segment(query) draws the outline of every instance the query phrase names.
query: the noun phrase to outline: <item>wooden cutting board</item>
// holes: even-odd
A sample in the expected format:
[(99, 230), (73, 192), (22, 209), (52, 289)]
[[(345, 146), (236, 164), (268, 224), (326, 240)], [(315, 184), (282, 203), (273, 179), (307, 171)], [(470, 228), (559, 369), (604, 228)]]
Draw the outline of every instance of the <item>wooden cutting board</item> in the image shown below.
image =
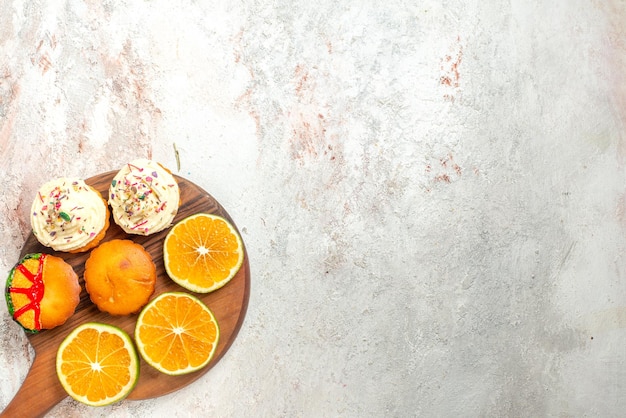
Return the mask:
[[(35, 359), (22, 385), (13, 399), (0, 416), (5, 417), (41, 417), (67, 396), (56, 375), (55, 363), (57, 350), (62, 340), (78, 325), (90, 321), (112, 324), (122, 328), (132, 337), (134, 333), (137, 315), (117, 317), (99, 311), (91, 301), (84, 287), (83, 276), (84, 264), (90, 253), (74, 254), (55, 252), (41, 245), (31, 233), (23, 248), (20, 257), (26, 254), (44, 252), (61, 257), (72, 266), (79, 277), (82, 288), (80, 302), (74, 315), (62, 326), (35, 334), (27, 334), (35, 353)], [(216, 316), (221, 332), (220, 340), (214, 358), (206, 367), (196, 372), (181, 376), (171, 376), (160, 373), (141, 359), (139, 381), (127, 399), (141, 400), (157, 397), (183, 388), (203, 375), (222, 358), (233, 342), (243, 322), (248, 304), (250, 288), (250, 271), (248, 257), (246, 252), (243, 264), (237, 275), (225, 286), (209, 294), (193, 294), (206, 303)], [(157, 281), (153, 297), (167, 291), (187, 291), (169, 279), (164, 269), (162, 243), (169, 229), (147, 237), (127, 234), (111, 220), (111, 225), (103, 242), (116, 238), (130, 239), (144, 246), (151, 255), (157, 269)], [(182, 202), (174, 223), (188, 216), (202, 212), (220, 215), (236, 226), (224, 208), (208, 193), (193, 183), (175, 175), (179, 184)], [(85, 181), (103, 194), (104, 199), (108, 199), (108, 187), (116, 172), (112, 171), (90, 178)]]

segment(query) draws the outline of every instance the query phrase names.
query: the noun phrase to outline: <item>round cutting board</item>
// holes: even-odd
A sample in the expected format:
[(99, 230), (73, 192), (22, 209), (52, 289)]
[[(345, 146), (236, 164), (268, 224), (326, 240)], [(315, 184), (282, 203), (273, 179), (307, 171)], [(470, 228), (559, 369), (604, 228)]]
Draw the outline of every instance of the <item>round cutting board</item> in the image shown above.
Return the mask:
[[(20, 257), (26, 254), (44, 252), (61, 257), (72, 266), (79, 277), (82, 290), (79, 304), (74, 315), (62, 326), (35, 334), (27, 334), (35, 353), (35, 358), (26, 378), (12, 401), (2, 413), (3, 417), (23, 416), (34, 417), (43, 415), (67, 396), (56, 375), (55, 365), (57, 349), (64, 338), (78, 325), (90, 321), (100, 322), (118, 326), (133, 336), (137, 315), (115, 316), (99, 311), (91, 301), (84, 287), (83, 277), (84, 265), (90, 253), (74, 254), (56, 252), (41, 245), (31, 233), (23, 248)], [(153, 398), (181, 389), (199, 378), (221, 359), (233, 342), (243, 322), (247, 308), (250, 288), (250, 271), (247, 251), (242, 267), (233, 279), (223, 287), (211, 293), (194, 295), (200, 299), (213, 311), (220, 327), (220, 340), (214, 357), (206, 367), (196, 372), (181, 376), (170, 376), (159, 372), (141, 359), (139, 381), (127, 399), (137, 400)], [(170, 229), (148, 236), (128, 235), (110, 219), (111, 223), (103, 242), (113, 239), (130, 239), (142, 245), (151, 254), (157, 270), (157, 280), (153, 297), (168, 291), (181, 291), (191, 293), (173, 282), (166, 274), (163, 263), (163, 240)], [(220, 215), (237, 227), (223, 207), (208, 193), (193, 183), (175, 175), (180, 188), (181, 204), (174, 223), (194, 214), (202, 212)], [(112, 171), (87, 179), (86, 183), (99, 190), (106, 201), (110, 182), (117, 171)]]

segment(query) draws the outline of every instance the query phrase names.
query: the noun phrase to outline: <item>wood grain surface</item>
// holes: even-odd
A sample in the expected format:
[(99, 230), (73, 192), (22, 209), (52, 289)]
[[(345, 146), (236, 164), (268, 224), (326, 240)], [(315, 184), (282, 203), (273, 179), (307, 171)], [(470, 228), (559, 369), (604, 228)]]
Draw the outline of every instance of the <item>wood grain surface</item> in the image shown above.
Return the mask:
[[(29, 340), (35, 350), (35, 359), (22, 385), (13, 399), (0, 416), (5, 417), (38, 417), (43, 415), (67, 396), (56, 375), (55, 365), (57, 349), (62, 340), (79, 324), (92, 321), (116, 325), (133, 337), (137, 314), (117, 317), (99, 311), (91, 301), (84, 287), (83, 276), (84, 264), (90, 253), (74, 254), (56, 252), (42, 246), (32, 234), (24, 245), (20, 258), (26, 254), (43, 252), (60, 256), (73, 267), (80, 279), (81, 299), (74, 315), (62, 326), (35, 334), (29, 334)], [(214, 357), (206, 367), (196, 372), (181, 376), (170, 376), (160, 373), (141, 359), (139, 382), (127, 399), (141, 400), (157, 397), (183, 388), (198, 379), (222, 358), (233, 342), (243, 322), (247, 308), (250, 288), (250, 271), (247, 251), (242, 267), (235, 277), (225, 286), (209, 294), (193, 294), (206, 303), (216, 316), (221, 332), (220, 340)], [(127, 234), (111, 220), (111, 224), (104, 241), (119, 238), (132, 240), (144, 246), (151, 255), (157, 269), (157, 281), (153, 298), (166, 291), (187, 291), (168, 278), (163, 265), (163, 241), (169, 229), (146, 237)], [(223, 207), (203, 189), (179, 176), (175, 176), (180, 186), (181, 204), (174, 223), (190, 215), (202, 212), (221, 215), (237, 227)], [(111, 171), (85, 180), (88, 184), (101, 192), (104, 198), (108, 199), (108, 187), (116, 171)]]

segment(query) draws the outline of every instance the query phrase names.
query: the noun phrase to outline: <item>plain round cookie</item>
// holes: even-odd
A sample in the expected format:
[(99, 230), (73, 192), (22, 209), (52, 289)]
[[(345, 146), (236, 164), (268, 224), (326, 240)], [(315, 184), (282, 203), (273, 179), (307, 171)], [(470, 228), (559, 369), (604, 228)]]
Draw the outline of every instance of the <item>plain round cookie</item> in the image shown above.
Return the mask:
[(156, 267), (149, 253), (141, 245), (129, 240), (115, 239), (103, 243), (93, 250), (85, 264), (84, 280), (86, 289), (92, 302), (102, 311), (115, 315), (126, 315), (138, 312), (148, 301), (154, 291), (156, 280)]

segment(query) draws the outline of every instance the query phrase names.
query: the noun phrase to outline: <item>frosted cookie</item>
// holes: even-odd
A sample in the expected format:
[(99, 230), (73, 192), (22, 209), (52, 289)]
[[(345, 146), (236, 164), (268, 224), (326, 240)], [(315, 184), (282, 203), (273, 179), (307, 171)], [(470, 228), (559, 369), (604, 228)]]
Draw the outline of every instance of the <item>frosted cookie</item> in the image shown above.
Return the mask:
[(109, 208), (100, 193), (80, 179), (74, 178), (60, 178), (48, 182), (41, 186), (36, 195), (31, 207), (31, 224), (34, 235), (41, 244), (54, 250), (73, 253), (86, 251), (96, 246), (104, 237), (109, 226)]
[(159, 163), (145, 159), (138, 159), (127, 164), (114, 176), (109, 189), (109, 204), (113, 213), (113, 220), (128, 234), (148, 235), (153, 234), (168, 228), (177, 214), (180, 202), (180, 192), (177, 182), (171, 173)]

